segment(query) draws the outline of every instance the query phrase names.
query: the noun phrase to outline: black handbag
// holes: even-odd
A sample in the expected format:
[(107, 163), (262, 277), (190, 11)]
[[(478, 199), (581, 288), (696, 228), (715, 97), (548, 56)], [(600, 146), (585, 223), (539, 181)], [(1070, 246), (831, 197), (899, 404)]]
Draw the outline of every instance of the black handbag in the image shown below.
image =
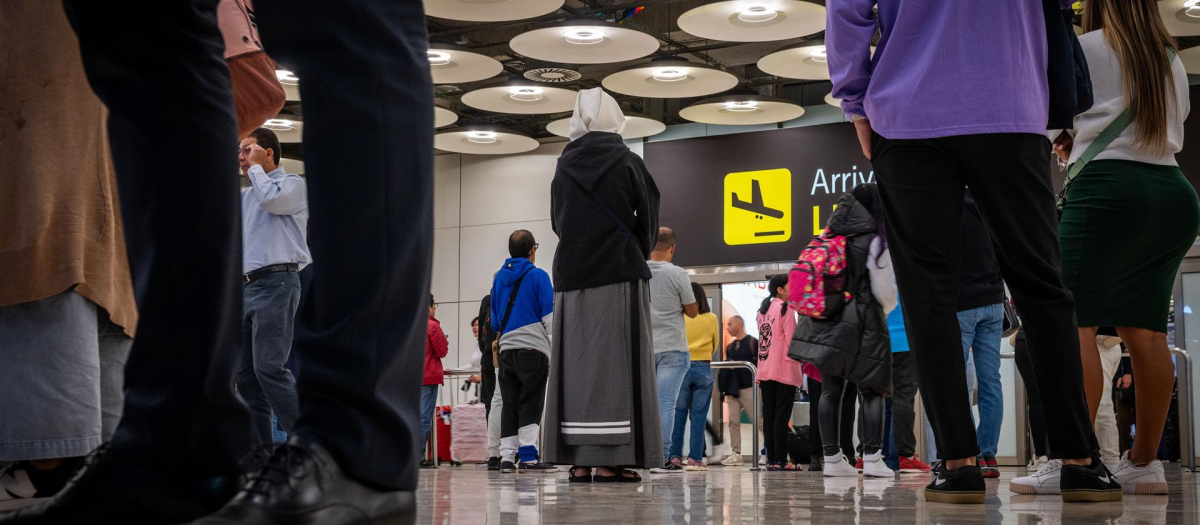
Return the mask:
[(1004, 314), (1002, 338), (1009, 338), (1017, 333), (1021, 327), (1021, 323), (1019, 318), (1016, 313), (1015, 308), (1006, 295), (1003, 304), (1003, 310)]

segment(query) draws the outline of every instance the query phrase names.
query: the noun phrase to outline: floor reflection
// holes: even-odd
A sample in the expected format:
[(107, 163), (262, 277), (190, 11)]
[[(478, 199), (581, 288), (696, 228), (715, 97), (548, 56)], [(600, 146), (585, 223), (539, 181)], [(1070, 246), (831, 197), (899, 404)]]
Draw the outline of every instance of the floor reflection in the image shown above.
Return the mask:
[(714, 468), (708, 472), (647, 476), (641, 484), (572, 484), (567, 482), (565, 469), (556, 475), (504, 475), (471, 465), (422, 471), (418, 493), (418, 525), (503, 525), (654, 524), (671, 525), (707, 523), (828, 525), (871, 524), (903, 525), (1014, 524), (1148, 525), (1200, 523), (1197, 507), (1200, 484), (1193, 475), (1179, 472), (1177, 464), (1169, 466), (1170, 496), (1126, 496), (1123, 502), (1096, 504), (1064, 504), (1058, 497), (1013, 495), (1007, 488), (1009, 479), (1025, 474), (1023, 469), (1002, 469), (1002, 479), (988, 482), (989, 492), (984, 506), (964, 506), (928, 503), (919, 495), (929, 477), (907, 475), (894, 479), (823, 478), (817, 473), (755, 473), (743, 468)]

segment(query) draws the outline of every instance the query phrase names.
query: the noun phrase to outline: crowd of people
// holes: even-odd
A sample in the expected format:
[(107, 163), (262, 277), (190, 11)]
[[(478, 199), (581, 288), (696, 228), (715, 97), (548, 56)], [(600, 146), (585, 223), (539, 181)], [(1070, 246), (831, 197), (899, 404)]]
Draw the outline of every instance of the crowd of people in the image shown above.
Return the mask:
[[(809, 469), (834, 477), (933, 471), (923, 496), (930, 502), (981, 504), (993, 477), (1003, 410), (998, 351), (1006, 323), (1015, 329), (1016, 364), (1027, 384), (1038, 469), (1009, 483), (1014, 493), (1060, 495), (1064, 501), (1095, 502), (1169, 491), (1157, 450), (1170, 409), (1175, 372), (1165, 337), (1174, 278), (1200, 230), (1200, 200), (1177, 166), (1189, 104), (1187, 74), (1153, 0), (1086, 0), (1082, 36), (1075, 41), (1068, 2), (938, 2), (941, 11), (902, 9), (903, 1), (828, 0), (826, 37), (833, 88), (879, 178), (844, 195), (816, 244), (827, 256), (792, 274), (771, 276), (750, 337), (740, 316), (720, 324), (703, 290), (673, 260), (680, 241), (659, 219), (660, 195), (651, 172), (619, 136), (627, 121), (618, 102), (599, 88), (580, 91), (550, 190), (552, 227), (559, 240), (551, 274), (537, 267), (538, 243), (530, 231), (516, 230), (476, 322), (491, 467), (504, 473), (554, 472), (568, 464), (570, 483), (640, 483), (639, 469), (662, 475), (707, 468), (705, 431), (714, 387), (730, 413), (732, 450), (720, 464), (742, 464), (739, 417), (758, 388), (768, 471), (800, 470), (788, 447), (798, 391), (811, 403)], [(260, 0), (255, 24), (243, 0), (197, 0), (149, 6), (67, 0), (62, 10), (23, 0), (0, 4), (0, 47), (20, 74), (0, 86), (0, 105), (22, 104), (15, 131), (0, 135), (0, 268), (0, 347), (7, 373), (0, 404), (0, 500), (37, 500), (0, 517), (0, 523), (350, 523), (413, 516), (419, 451), (427, 443), (448, 345), (429, 286), (432, 239), (432, 118), (424, 17), (420, 2), (327, 4)], [(259, 125), (284, 103), (270, 53), (303, 74), (307, 179), (285, 172), (279, 138)], [(1112, 381), (1135, 389), (1136, 439), (1126, 447), (1115, 437)], [(919, 389), (939, 462), (930, 469), (916, 452), (914, 398)], [(1055, 201), (1048, 156), (1069, 165), (1066, 186)], [(740, 370), (711, 371), (713, 358), (756, 362), (758, 377)], [(188, 148), (163, 147), (159, 133), (169, 127)], [(189, 108), (185, 117), (163, 113), (167, 106)]]

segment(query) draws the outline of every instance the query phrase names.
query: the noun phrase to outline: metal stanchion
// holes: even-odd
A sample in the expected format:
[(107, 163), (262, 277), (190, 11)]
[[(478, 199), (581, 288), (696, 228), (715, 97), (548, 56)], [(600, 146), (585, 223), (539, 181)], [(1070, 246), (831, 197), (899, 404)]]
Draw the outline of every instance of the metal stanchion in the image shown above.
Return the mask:
[[(440, 403), (435, 407), (434, 420), (431, 429), (430, 442), (429, 442), (427, 458), (435, 464), (439, 464), (438, 451), (437, 419), (442, 409)], [(455, 378), (459, 376), (470, 376), (482, 373), (480, 369), (453, 369), (442, 371), (445, 378)]]
[[(1180, 434), (1182, 463), (1186, 465), (1188, 471), (1195, 471), (1196, 467), (1193, 436), (1194, 428), (1191, 393), (1193, 388), (1189, 353), (1185, 349), (1175, 348), (1169, 351), (1177, 357), (1178, 402), (1177, 406), (1181, 423)], [(1016, 354), (1010, 353), (1000, 353), (1001, 359), (1014, 359)], [(1130, 353), (1121, 353), (1122, 357), (1129, 357)]]
[[(759, 422), (760, 414), (758, 394), (758, 387), (752, 388), (752, 405), (753, 433), (752, 444), (753, 448), (752, 455), (752, 471), (760, 470), (759, 465)], [(757, 384), (757, 367), (752, 363), (744, 361), (716, 361), (711, 363), (711, 367), (715, 369), (726, 369), (743, 368), (751, 371), (753, 378), (753, 382)]]

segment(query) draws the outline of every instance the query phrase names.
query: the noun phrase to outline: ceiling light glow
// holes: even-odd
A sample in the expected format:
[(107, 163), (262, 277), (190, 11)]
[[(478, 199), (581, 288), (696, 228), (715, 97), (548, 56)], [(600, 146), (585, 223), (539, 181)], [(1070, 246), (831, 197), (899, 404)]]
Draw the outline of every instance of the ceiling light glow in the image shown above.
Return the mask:
[(1185, 9), (1185, 15), (1194, 18), (1200, 18), (1200, 0), (1188, 0), (1182, 5)]
[(823, 63), (827, 62), (827, 50), (826, 46), (822, 45), (814, 48), (808, 52), (810, 58), (815, 62), (819, 62)]
[(726, 111), (737, 112), (750, 112), (758, 110), (758, 102), (754, 101), (731, 101), (725, 103), (724, 108)]
[(665, 82), (672, 82), (685, 80), (689, 78), (687, 69), (675, 68), (659, 68), (652, 71), (652, 78), (655, 80)]
[(745, 22), (756, 23), (766, 22), (774, 19), (778, 17), (778, 12), (772, 7), (764, 5), (754, 5), (744, 9), (738, 13), (738, 19)]
[(474, 143), (483, 144), (490, 144), (498, 142), (498, 135), (496, 132), (486, 131), (472, 131), (467, 133), (467, 140)]
[(509, 89), (510, 97), (514, 100), (525, 102), (534, 102), (542, 100), (544, 91), (541, 87), (536, 87), (518, 86), (520, 87), (513, 87)]
[(298, 77), (293, 73), (293, 72), (286, 70), (276, 70), (277, 79), (281, 84), (288, 85), (298, 85), (299, 81)]
[(275, 131), (286, 131), (295, 129), (294, 125), (294, 121), (283, 119), (268, 119), (261, 127)]
[(427, 53), (431, 66), (442, 66), (450, 64), (451, 60), (451, 55), (449, 52), (436, 50), (428, 50)]
[(600, 30), (592, 28), (569, 28), (564, 34), (566, 41), (572, 44), (585, 45), (595, 44), (603, 42), (605, 38), (605, 33)]

